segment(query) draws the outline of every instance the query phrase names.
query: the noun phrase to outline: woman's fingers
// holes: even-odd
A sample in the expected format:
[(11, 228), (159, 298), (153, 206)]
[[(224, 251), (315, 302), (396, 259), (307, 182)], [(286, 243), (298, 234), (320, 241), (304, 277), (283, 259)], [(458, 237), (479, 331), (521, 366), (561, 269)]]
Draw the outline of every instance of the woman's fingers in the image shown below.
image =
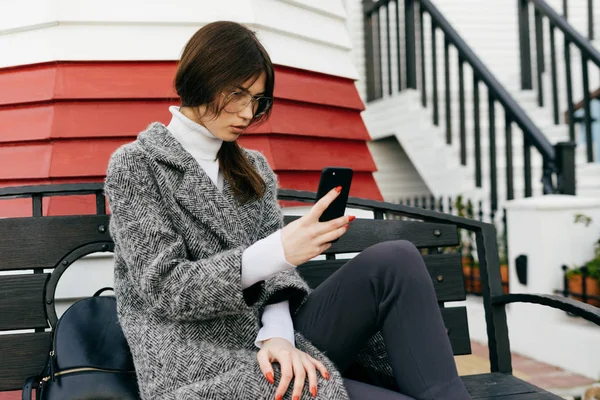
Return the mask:
[(306, 214), (313, 220), (318, 220), (327, 208), (339, 195), (341, 191), (341, 187), (338, 187), (331, 190), (324, 196), (312, 206), (311, 210)]
[(320, 236), (319, 238), (319, 242), (326, 243), (330, 243), (334, 240), (337, 239), (343, 235), (347, 231), (348, 227), (347, 225), (341, 227)]
[(338, 228), (346, 225), (354, 220), (356, 218), (353, 216), (342, 216), (326, 222), (319, 223), (318, 232), (324, 233), (332, 231)]
[(268, 351), (262, 350), (257, 353), (257, 358), (259, 366), (263, 374), (269, 383), (274, 384), (274, 378), (272, 366), (269, 360), (269, 356)]
[(307, 354), (303, 354), (302, 359), (302, 363), (306, 372), (308, 378), (309, 388), (309, 392), (311, 393), (312, 397), (316, 397), (317, 393), (317, 386), (318, 384), (316, 372), (316, 366)]
[(307, 355), (308, 359), (309, 359), (324, 378), (328, 380), (330, 379), (330, 376), (326, 368), (323, 363), (317, 360), (312, 357)]
[(294, 370), (292, 365), (292, 361), (290, 352), (286, 351), (280, 351), (275, 355), (275, 359), (279, 362), (281, 369), (281, 378), (280, 382), (276, 391), (276, 400), (281, 400), (283, 397), (294, 375)]
[(306, 373), (305, 368), (302, 362), (298, 352), (292, 353), (292, 363), (295, 377), (294, 381), (294, 385), (292, 395), (292, 400), (299, 400), (302, 394), (302, 389), (303, 391), (304, 384), (306, 377)]

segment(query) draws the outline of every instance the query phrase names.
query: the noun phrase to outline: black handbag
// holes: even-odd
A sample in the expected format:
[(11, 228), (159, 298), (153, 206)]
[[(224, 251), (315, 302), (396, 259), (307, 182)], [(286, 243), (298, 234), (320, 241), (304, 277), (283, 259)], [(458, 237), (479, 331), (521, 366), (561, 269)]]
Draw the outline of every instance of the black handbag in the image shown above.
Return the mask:
[(127, 343), (117, 319), (116, 302), (114, 296), (98, 296), (103, 292), (112, 288), (103, 288), (89, 298), (78, 301), (68, 308), (58, 321), (53, 332), (52, 344), (46, 364), (41, 374), (27, 379), (23, 386), (22, 400), (31, 400), (33, 389), (36, 389), (36, 400), (136, 400), (140, 398), (132, 357)]

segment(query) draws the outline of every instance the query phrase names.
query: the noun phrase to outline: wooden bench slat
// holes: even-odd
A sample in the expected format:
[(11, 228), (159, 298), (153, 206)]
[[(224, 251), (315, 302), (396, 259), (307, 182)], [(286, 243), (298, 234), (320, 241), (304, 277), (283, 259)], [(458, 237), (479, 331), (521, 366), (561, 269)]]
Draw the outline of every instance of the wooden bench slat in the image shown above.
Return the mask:
[[(356, 219), (350, 225), (349, 230), (325, 253), (347, 253), (358, 252), (368, 247), (384, 241), (395, 240), (409, 240), (416, 246), (420, 248), (429, 247), (434, 247), (457, 246), (459, 242), (457, 227), (451, 224), (431, 223), (412, 221), (360, 219)], [(285, 216), (284, 221), (286, 224), (298, 218), (298, 216)]]
[(0, 362), (0, 391), (15, 390), (21, 388), (26, 378), (40, 373), (43, 367), (51, 345), (51, 332), (42, 332), (40, 333), (14, 334), (8, 335), (0, 335), (0, 351), (2, 362)]
[(50, 274), (19, 274), (21, 275), (0, 276), (0, 330), (43, 328), (48, 327), (46, 316), (44, 301), (44, 287)]
[(466, 307), (462, 306), (460, 307), (442, 308), (441, 313), (446, 327), (449, 331), (448, 333), (454, 355), (464, 355), (471, 354), (471, 348), (470, 337), (468, 328), (467, 313)]
[[(437, 255), (425, 255), (424, 258), (427, 268), (432, 279), (438, 300), (438, 302), (455, 301), (460, 301), (465, 300), (466, 296), (463, 277), (461, 258), (460, 254), (441, 254)], [(315, 288), (346, 263), (349, 259), (340, 259), (338, 260), (320, 260), (308, 262), (298, 267), (298, 271), (311, 288)], [(437, 278), (442, 277), (441, 281)]]
[(112, 241), (108, 232), (109, 215), (81, 215), (79, 216), (68, 216), (0, 219), (0, 270), (11, 270), (45, 268), (52, 268), (66, 255), (77, 248), (87, 244), (106, 241)]
[(551, 394), (531, 384), (511, 375), (499, 373), (490, 373), (486, 374), (481, 374), (465, 376), (461, 377), (463, 382), (472, 398), (477, 400), (494, 399), (534, 400), (555, 399), (562, 398)]

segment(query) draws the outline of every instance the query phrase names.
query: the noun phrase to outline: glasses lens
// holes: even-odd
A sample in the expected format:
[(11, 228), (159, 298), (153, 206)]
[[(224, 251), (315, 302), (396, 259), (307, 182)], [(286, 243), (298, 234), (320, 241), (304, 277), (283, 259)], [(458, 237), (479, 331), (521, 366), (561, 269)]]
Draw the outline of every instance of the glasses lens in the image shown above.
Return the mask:
[(256, 117), (261, 115), (265, 113), (270, 109), (271, 105), (271, 99), (264, 97), (260, 98), (258, 98), (256, 103), (254, 115)]
[(233, 92), (227, 97), (224, 108), (226, 112), (234, 113), (240, 111), (249, 104), (253, 97), (248, 94), (241, 92)]

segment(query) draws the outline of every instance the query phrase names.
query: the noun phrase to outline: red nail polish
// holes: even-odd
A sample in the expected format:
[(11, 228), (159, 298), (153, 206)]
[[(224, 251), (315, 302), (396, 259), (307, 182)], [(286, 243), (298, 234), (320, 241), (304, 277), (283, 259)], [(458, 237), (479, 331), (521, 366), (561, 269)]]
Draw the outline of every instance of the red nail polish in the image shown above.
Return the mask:
[(334, 189), (339, 193), (340, 193), (342, 189), (342, 186), (338, 186)]
[(324, 375), (325, 379), (329, 380), (330, 378), (330, 376), (328, 372), (327, 373), (326, 371)]
[(349, 225), (347, 223), (345, 226), (346, 229), (349, 229)]
[(356, 217), (354, 216), (349, 216), (349, 222), (353, 222), (351, 221), (355, 220)]
[(300, 400), (299, 396), (295, 396), (294, 395), (293, 400)]
[(273, 373), (270, 372), (266, 374), (266, 379), (270, 382), (268, 383), (274, 384), (274, 378)]
[(283, 396), (282, 395), (278, 395), (277, 397), (276, 395), (276, 400), (282, 400)]
[(314, 387), (311, 387), (310, 391), (312, 396), (315, 397), (317, 396), (317, 388), (313, 386)]

